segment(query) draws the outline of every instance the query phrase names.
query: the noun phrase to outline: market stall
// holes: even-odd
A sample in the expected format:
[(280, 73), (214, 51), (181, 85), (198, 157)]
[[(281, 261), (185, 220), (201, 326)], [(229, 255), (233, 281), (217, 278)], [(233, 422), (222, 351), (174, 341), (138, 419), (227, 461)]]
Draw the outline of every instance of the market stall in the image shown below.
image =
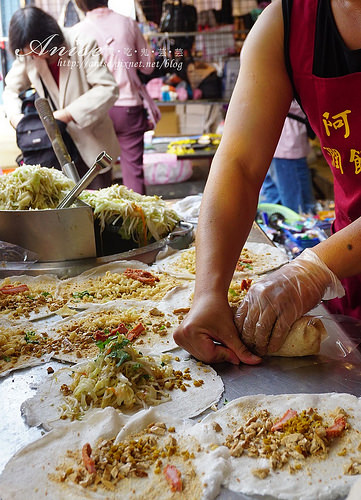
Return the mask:
[[(128, 300), (136, 298), (133, 292), (116, 291), (124, 275), (135, 283), (140, 276), (146, 279), (154, 279), (153, 296), (132, 304), (134, 311), (141, 303), (142, 315), (146, 304), (155, 303), (155, 310), (144, 325), (156, 323), (161, 315), (168, 314), (167, 330), (172, 331), (172, 314), (178, 314), (174, 324), (178, 324), (191, 302), (194, 266), (188, 259), (192, 252), (192, 239), (188, 224), (183, 222), (186, 228), (185, 234), (183, 229), (180, 236), (170, 234), (157, 242), (132, 250), (103, 257), (56, 263), (31, 263), (14, 273), (16, 264), (4, 262), (3, 271), (8, 276), (21, 272), (26, 274), (28, 281), (23, 277), (17, 276), (2, 282), (2, 287), (27, 286), (30, 291), (38, 279), (44, 287), (45, 271), (51, 271), (65, 279), (53, 278), (56, 282), (57, 298), (68, 298), (52, 309), (31, 310), (26, 318), (15, 310), (13, 317), (8, 319), (18, 324), (25, 320), (32, 326), (30, 331), (25, 328), (26, 344), (37, 348), (42, 342), (41, 331), (53, 339), (51, 331), (71, 333), (75, 329), (70, 326), (76, 312), (77, 334), (86, 336), (86, 329), (81, 330), (82, 321), (88, 310), (94, 319), (108, 313), (108, 322), (117, 307), (113, 301), (108, 308), (107, 301), (122, 299), (123, 303), (119, 310), (121, 314)], [(187, 353), (173, 344), (171, 335), (160, 335), (157, 339), (164, 347), (147, 346), (147, 337), (135, 337), (135, 347), (151, 355), (168, 354), (161, 363), (178, 363), (178, 372), (191, 374), (189, 379), (198, 382), (184, 393), (173, 394), (167, 404), (169, 418), (181, 417), (190, 418), (195, 425), (205, 416), (211, 421), (231, 402), (241, 397), (261, 395), (297, 395), (295, 400), (290, 396), (293, 405), (309, 405), (317, 401), (321, 409), (328, 398), (342, 405), (342, 396), (319, 396), (330, 393), (345, 393), (360, 397), (360, 383), (361, 355), (358, 349), (359, 342), (353, 335), (359, 328), (358, 322), (339, 317), (337, 322), (328, 316), (322, 305), (311, 313), (322, 321), (327, 333), (317, 355), (301, 357), (270, 357), (258, 366), (220, 364), (212, 367), (195, 363)], [(11, 353), (2, 357), (2, 363), (10, 363), (10, 372), (0, 379), (0, 397), (3, 404), (1, 431), (1, 471), (10, 459), (3, 475), (4, 486), (19, 461), (29, 460), (26, 455), (14, 453), (43, 436), (49, 440), (63, 431), (58, 430), (47, 433), (58, 419), (56, 401), (52, 399), (56, 386), (45, 392), (50, 380), (63, 381), (57, 370), (76, 370), (73, 363), (89, 357), (87, 347), (78, 345), (72, 336), (60, 338), (51, 352), (42, 352), (35, 365), (12, 371)], [(255, 273), (266, 272), (286, 262), (287, 258), (276, 249), (258, 226), (254, 224), (246, 244), (248, 248), (247, 257), (240, 258), (239, 281), (243, 285), (256, 278)], [(241, 492), (231, 481), (229, 485), (233, 491), (223, 486), (217, 497), (221, 500), (251, 498)], [(331, 487), (343, 497), (357, 476), (347, 475), (341, 486), (337, 485)], [(231, 304), (236, 305), (247, 290), (238, 291), (235, 278), (229, 298)], [(121, 318), (122, 324), (128, 323), (127, 335), (136, 330), (139, 317), (128, 320)], [(250, 263), (250, 254), (255, 248), (262, 249), (259, 253), (263, 259)], [(107, 337), (98, 324), (97, 339), (106, 343)], [(83, 414), (71, 429), (87, 421)], [(7, 499), (0, 477), (0, 497)], [(345, 396), (348, 406), (360, 403)], [(184, 253), (187, 257), (184, 269), (180, 263)], [(153, 335), (164, 328), (157, 323), (158, 331), (152, 326)], [(316, 394), (309, 404), (306, 394)], [(114, 417), (105, 411), (104, 418), (111, 418), (114, 424)], [(145, 362), (143, 358), (136, 358), (137, 366)], [(300, 498), (296, 496), (280, 496), (276, 493), (278, 498)], [(262, 479), (258, 479), (260, 492), (263, 488)], [(188, 272), (189, 276), (182, 276), (182, 269)], [(83, 427), (79, 427), (79, 434), (86, 432)], [(287, 403), (282, 399), (280, 404), (282, 408)], [(195, 223), (194, 214), (189, 218)], [(152, 417), (145, 416), (146, 423)], [(214, 466), (214, 477), (218, 477)], [(6, 331), (3, 322), (2, 333)], [(167, 292), (165, 299), (162, 290)], [(99, 425), (94, 419), (95, 428)]]

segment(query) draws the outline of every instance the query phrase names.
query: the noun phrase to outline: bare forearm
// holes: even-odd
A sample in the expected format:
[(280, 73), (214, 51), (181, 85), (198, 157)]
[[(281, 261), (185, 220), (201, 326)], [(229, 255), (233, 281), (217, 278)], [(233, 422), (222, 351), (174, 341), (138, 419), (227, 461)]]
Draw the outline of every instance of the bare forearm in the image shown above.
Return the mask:
[[(223, 136), (212, 166), (203, 199), (197, 235), (197, 276), (195, 294), (195, 300), (207, 291), (225, 297), (239, 253), (248, 235), (255, 215), (260, 187), (270, 164), (292, 97), (292, 90), (284, 65), (283, 38), (275, 35), (283, 25), (281, 6), (279, 2), (267, 9), (263, 13), (272, 25), (269, 31), (259, 19), (247, 40), (243, 53), (240, 72), (232, 96), (226, 118)], [(264, 95), (268, 95), (266, 106), (258, 106), (257, 103), (264, 102)]]
[(195, 294), (195, 299), (207, 289), (225, 297), (241, 249), (249, 233), (257, 206), (258, 194), (257, 186), (250, 186), (248, 179), (243, 176), (238, 164), (230, 162), (220, 150), (214, 161), (204, 194), (196, 239), (197, 247), (197, 276)]
[(315, 252), (336, 275), (340, 279), (361, 273), (361, 217), (340, 231), (334, 234), (329, 238), (313, 248)]

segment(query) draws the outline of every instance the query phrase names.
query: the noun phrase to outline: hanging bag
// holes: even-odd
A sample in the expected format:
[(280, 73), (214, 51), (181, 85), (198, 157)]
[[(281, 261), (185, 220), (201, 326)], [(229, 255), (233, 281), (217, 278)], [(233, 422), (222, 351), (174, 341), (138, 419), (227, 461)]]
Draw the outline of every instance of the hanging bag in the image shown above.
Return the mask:
[(53, 166), (53, 158), (54, 154), (51, 143), (41, 121), (34, 104), (35, 100), (38, 96), (34, 89), (29, 89), (18, 96), (22, 99), (22, 114), (24, 115), (16, 127), (16, 142), (22, 154), (16, 159), (19, 165), (23, 163), (29, 165), (33, 165), (38, 164), (49, 167)]
[[(197, 21), (198, 21), (196, 8), (192, 5), (182, 2), (182, 0), (165, 0), (162, 7), (162, 13), (160, 23), (159, 31), (167, 33), (188, 32), (197, 32)], [(194, 36), (172, 36), (170, 40), (172, 54), (174, 54), (175, 49), (179, 48), (190, 53), (194, 42)]]
[(140, 97), (141, 97), (147, 118), (147, 127), (146, 131), (154, 129), (159, 121), (161, 117), (161, 113), (159, 108), (154, 101), (148, 92), (146, 86), (140, 82), (139, 78), (135, 75), (134, 77), (130, 71), (129, 76), (137, 90)]
[[(31, 88), (19, 94), (19, 97), (22, 101), (21, 113), (24, 115), (16, 127), (16, 142), (22, 154), (17, 159), (17, 164), (36, 165), (40, 165), (43, 167), (53, 167), (60, 170), (61, 167), (55, 154), (50, 140), (35, 106), (35, 101), (39, 96), (35, 90)], [(56, 120), (59, 129), (69, 153), (73, 161), (77, 160), (79, 156), (77, 148), (66, 130), (66, 124), (60, 120)], [(46, 98), (50, 97), (42, 81), (44, 92)], [(54, 109), (53, 101), (50, 99), (52, 105)]]
[(188, 32), (197, 31), (197, 10), (193, 5), (182, 3), (182, 0), (167, 0), (163, 3), (162, 12), (159, 28), (160, 32), (167, 32), (171, 33), (178, 32)]

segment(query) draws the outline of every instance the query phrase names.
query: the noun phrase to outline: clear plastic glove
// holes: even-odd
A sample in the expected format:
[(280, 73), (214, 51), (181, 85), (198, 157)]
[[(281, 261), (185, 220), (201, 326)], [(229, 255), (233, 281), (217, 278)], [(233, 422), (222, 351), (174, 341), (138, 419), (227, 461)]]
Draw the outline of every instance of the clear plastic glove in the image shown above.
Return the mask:
[(292, 324), (299, 318), (319, 303), (322, 298), (327, 299), (342, 297), (345, 293), (340, 281), (336, 276), (312, 250), (307, 249), (299, 257), (272, 273), (264, 277), (253, 285), (235, 315), (235, 323), (239, 331), (241, 339), (250, 350), (262, 356), (269, 352), (275, 352), (282, 346)]
[(250, 353), (241, 341), (234, 323), (233, 314), (226, 299), (217, 296), (210, 293), (205, 293), (203, 297), (194, 303), (189, 313), (174, 333), (174, 339), (178, 345), (182, 347), (198, 359), (208, 363), (229, 362), (235, 364), (242, 362), (248, 364), (256, 364), (262, 361), (260, 358)]

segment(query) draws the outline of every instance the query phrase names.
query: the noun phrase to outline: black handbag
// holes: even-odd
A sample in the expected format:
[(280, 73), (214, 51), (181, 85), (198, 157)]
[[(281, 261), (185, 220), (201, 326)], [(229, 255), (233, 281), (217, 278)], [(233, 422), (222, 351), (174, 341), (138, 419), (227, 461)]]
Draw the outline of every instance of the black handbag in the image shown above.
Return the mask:
[[(162, 32), (167, 32), (171, 33), (178, 32), (193, 32), (197, 31), (197, 9), (192, 5), (182, 3), (182, 0), (166, 0), (163, 4), (159, 30)], [(181, 48), (189, 53), (190, 53), (194, 40), (194, 36), (177, 36), (170, 39), (171, 49), (174, 54), (174, 48)]]
[(166, 0), (163, 4), (159, 30), (162, 32), (184, 32), (197, 31), (197, 9), (192, 5), (182, 3), (182, 0)]
[[(61, 167), (55, 154), (52, 145), (35, 106), (35, 100), (39, 97), (34, 89), (28, 89), (20, 94), (19, 97), (22, 101), (22, 106), (21, 110), (24, 115), (16, 127), (16, 142), (22, 154), (15, 159), (19, 165), (23, 164), (32, 165), (40, 165), (43, 167), (53, 167), (61, 170)], [(66, 124), (60, 120), (56, 120), (65, 144), (73, 161), (77, 160), (79, 156), (77, 148), (66, 130)]]

